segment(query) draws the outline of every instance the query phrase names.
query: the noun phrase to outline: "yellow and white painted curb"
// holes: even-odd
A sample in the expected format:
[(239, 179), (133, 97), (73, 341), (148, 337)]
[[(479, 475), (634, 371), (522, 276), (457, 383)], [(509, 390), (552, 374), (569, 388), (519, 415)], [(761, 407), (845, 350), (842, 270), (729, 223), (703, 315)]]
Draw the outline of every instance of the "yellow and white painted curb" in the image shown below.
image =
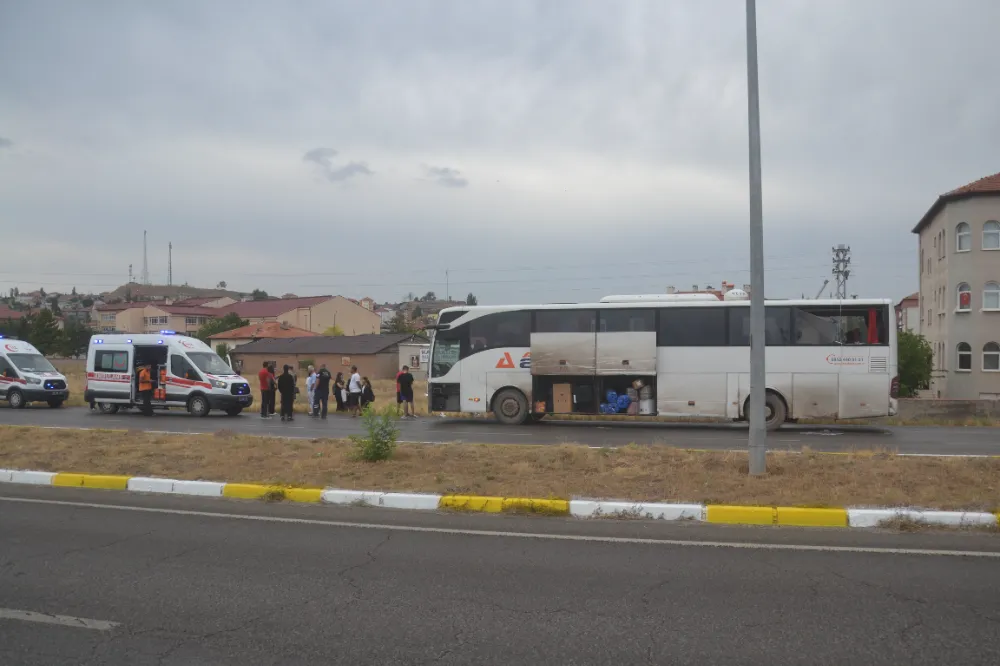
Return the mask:
[(735, 525), (871, 528), (901, 520), (922, 524), (955, 527), (996, 527), (1000, 522), (1000, 513), (969, 511), (943, 511), (907, 508), (824, 508), (764, 506), (712, 505), (680, 503), (649, 503), (614, 500), (576, 500), (464, 495), (448, 495), (292, 487), (273, 485), (165, 479), (160, 478), (0, 469), (0, 483), (58, 486), (211, 497), (220, 497), (418, 510), (445, 510), (496, 513), (517, 513), (571, 516), (581, 518), (640, 518), (670, 521), (691, 521)]

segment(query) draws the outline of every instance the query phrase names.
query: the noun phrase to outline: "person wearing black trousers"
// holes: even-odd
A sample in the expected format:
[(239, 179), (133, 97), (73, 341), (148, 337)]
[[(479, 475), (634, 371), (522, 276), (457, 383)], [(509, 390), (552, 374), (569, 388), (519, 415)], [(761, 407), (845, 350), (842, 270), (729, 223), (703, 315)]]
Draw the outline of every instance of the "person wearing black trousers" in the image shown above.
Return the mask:
[(295, 376), (291, 374), (289, 365), (283, 365), (283, 372), (279, 377), (277, 381), (277, 388), (281, 395), (281, 412), (280, 410), (281, 421), (293, 421), (293, 409), (296, 391), (295, 380)]

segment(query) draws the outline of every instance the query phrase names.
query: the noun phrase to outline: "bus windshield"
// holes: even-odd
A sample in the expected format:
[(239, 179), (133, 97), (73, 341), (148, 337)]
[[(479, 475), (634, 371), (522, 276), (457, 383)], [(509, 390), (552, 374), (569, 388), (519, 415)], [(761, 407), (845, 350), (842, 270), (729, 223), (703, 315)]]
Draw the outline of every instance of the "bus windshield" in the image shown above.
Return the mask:
[(461, 337), (453, 331), (441, 330), (434, 335), (431, 371), (431, 377), (441, 377), (447, 374), (459, 360), (461, 349)]
[(207, 374), (222, 375), (231, 375), (235, 372), (216, 354), (212, 352), (188, 352), (188, 356), (193, 363), (203, 372)]
[(11, 353), (8, 357), (14, 365), (23, 372), (39, 373), (44, 372), (57, 372), (56, 368), (40, 354), (20, 353)]

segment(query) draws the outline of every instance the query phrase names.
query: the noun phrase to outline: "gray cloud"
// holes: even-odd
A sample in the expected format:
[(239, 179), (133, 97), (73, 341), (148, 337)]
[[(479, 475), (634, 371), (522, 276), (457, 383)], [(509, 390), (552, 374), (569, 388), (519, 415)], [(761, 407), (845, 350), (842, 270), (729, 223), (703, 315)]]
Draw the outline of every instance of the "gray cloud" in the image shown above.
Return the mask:
[(424, 165), (424, 171), (428, 177), (444, 187), (455, 188), (464, 188), (468, 186), (469, 182), (462, 174), (460, 170), (449, 167), (440, 167), (429, 165)]
[(0, 136), (0, 149), (9, 148), (13, 146), (13, 141), (7, 138)]
[(306, 152), (303, 156), (303, 161), (311, 162), (318, 166), (326, 178), (333, 182), (341, 182), (358, 175), (373, 175), (373, 171), (363, 162), (352, 161), (340, 166), (335, 166), (333, 160), (338, 154), (335, 149), (324, 147), (318, 147)]
[[(0, 162), (0, 218), (24, 221), (6, 237), (10, 243), (36, 242), (33, 229), (48, 228), (43, 250), (71, 277), (51, 276), (27, 255), (9, 256), (0, 287), (42, 285), (48, 289), (121, 284), (129, 263), (142, 265), (142, 245), (133, 220), (148, 221), (151, 272), (165, 279), (166, 242), (174, 242), (174, 277), (197, 285), (225, 281), (239, 288), (397, 298), (404, 292), (443, 291), (446, 265), (453, 293), (473, 291), (484, 302), (587, 299), (613, 291), (645, 291), (748, 278), (745, 27), (742, 3), (584, 0), (463, 0), (459, 2), (356, 3), (349, 0), (300, 0), (293, 8), (266, 0), (154, 3), (110, 1), (99, 3), (62, 2), (56, 14), (44, 3), (5, 3), (0, 28), (0, 78), (4, 83), (3, 132), (31, 151)], [(1000, 136), (1000, 86), (989, 86), (1000, 1), (962, 0), (962, 12), (942, 12), (940, 0), (881, 0), (875, 3), (770, 0), (758, 6), (767, 293), (776, 297), (813, 293), (830, 273), (829, 246), (847, 242), (854, 250), (851, 292), (900, 297), (917, 288), (916, 240), (908, 231), (940, 193), (1000, 170), (994, 137)], [(363, 281), (348, 267), (301, 266), (267, 277), (195, 255), (195, 240), (237, 218), (243, 233), (227, 235), (227, 249), (248, 264), (269, 259), (256, 242), (284, 219), (283, 228), (319, 246), (367, 247), (377, 237), (379, 250), (366, 254)], [(456, 197), (431, 196), (427, 182), (455, 188), (470, 173), (477, 179)], [(481, 234), (499, 224), (509, 231), (503, 256)], [(301, 173), (306, 166), (326, 180), (364, 187), (318, 187)], [(330, 225), (330, 189), (336, 189), (337, 217), (359, 224)], [(317, 137), (336, 137), (336, 148), (316, 148)], [(400, 256), (419, 256), (419, 268), (401, 267)], [(403, 223), (422, 232), (398, 234)], [(530, 232), (531, 246), (516, 243)]]

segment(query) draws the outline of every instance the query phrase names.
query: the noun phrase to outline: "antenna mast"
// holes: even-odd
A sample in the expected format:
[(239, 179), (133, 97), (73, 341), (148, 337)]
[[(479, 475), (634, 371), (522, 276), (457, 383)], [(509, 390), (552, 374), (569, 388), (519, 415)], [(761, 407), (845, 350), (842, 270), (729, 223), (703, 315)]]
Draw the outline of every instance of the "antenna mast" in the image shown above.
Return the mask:
[(168, 271), (167, 282), (168, 286), (172, 286), (172, 241), (168, 245)]
[(141, 277), (141, 283), (144, 285), (149, 285), (150, 283), (149, 279), (147, 245), (147, 233), (144, 229), (143, 236), (143, 263)]
[(832, 248), (833, 256), (833, 266), (832, 273), (836, 278), (837, 285), (836, 299), (847, 299), (847, 281), (851, 272), (849, 267), (851, 262), (850, 253), (850, 247), (842, 244)]

